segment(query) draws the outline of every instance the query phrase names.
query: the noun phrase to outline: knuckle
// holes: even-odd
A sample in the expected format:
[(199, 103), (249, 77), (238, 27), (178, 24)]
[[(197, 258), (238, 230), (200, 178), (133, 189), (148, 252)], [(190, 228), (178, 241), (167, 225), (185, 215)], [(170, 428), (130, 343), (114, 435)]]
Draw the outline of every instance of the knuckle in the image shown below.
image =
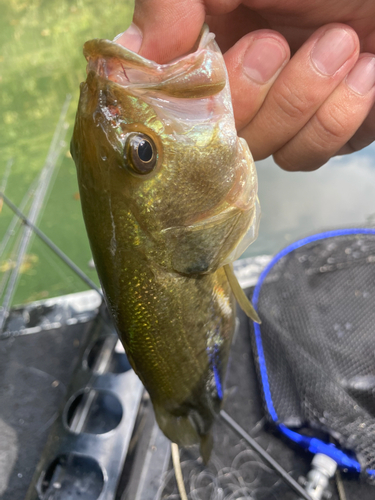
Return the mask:
[(339, 142), (346, 138), (348, 134), (348, 127), (347, 125), (348, 121), (345, 117), (340, 106), (332, 105), (329, 110), (328, 110), (322, 115), (318, 112), (315, 116), (315, 128), (320, 140), (324, 143)]
[(276, 152), (273, 156), (274, 162), (282, 169), (286, 171), (292, 172), (301, 170), (299, 163), (294, 160), (296, 159), (292, 159), (290, 155), (286, 154), (284, 154), (283, 147), (282, 149)]
[(299, 120), (305, 116), (311, 106), (311, 103), (307, 95), (302, 98), (294, 89), (289, 87), (286, 83), (283, 83), (275, 97), (278, 106), (284, 114), (288, 117), (293, 120)]
[(317, 170), (319, 168), (325, 163), (327, 159), (316, 158), (312, 156), (308, 158), (297, 159), (282, 153), (283, 152), (278, 152), (274, 154), (273, 158), (276, 164), (282, 169), (289, 172), (293, 172), (304, 171), (304, 172)]
[(278, 166), (284, 170), (289, 172), (306, 171), (313, 171), (324, 165), (329, 158), (327, 155), (325, 150), (315, 146), (314, 142), (305, 140), (301, 143), (298, 139), (297, 141), (293, 141), (280, 149), (273, 155), (273, 159)]

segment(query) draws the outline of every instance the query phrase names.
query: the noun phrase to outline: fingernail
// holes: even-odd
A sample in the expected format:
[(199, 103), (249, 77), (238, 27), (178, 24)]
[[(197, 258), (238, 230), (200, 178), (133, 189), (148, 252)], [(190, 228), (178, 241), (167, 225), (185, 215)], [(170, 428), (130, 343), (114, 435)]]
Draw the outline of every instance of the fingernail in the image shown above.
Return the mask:
[(261, 38), (254, 41), (245, 53), (243, 61), (243, 69), (247, 76), (258, 84), (263, 84), (272, 78), (282, 65), (286, 58), (286, 53), (283, 47), (273, 38)]
[(142, 33), (138, 27), (133, 23), (132, 23), (127, 30), (120, 34), (115, 37), (113, 41), (134, 52), (138, 53), (142, 43), (143, 38)]
[(321, 73), (328, 76), (333, 74), (342, 66), (355, 50), (355, 42), (352, 35), (347, 30), (335, 28), (325, 32), (323, 36), (318, 40), (313, 49), (311, 55), (312, 60), (317, 70)]
[(359, 59), (354, 67), (347, 76), (346, 81), (347, 85), (355, 92), (364, 95), (371, 90), (371, 89), (375, 84), (375, 58), (370, 56), (366, 56)]

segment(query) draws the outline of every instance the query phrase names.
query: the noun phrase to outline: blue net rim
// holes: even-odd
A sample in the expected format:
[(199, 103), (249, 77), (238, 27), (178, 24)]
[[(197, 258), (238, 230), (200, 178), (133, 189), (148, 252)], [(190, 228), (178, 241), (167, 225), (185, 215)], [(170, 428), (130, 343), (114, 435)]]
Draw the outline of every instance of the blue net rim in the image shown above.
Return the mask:
[[(315, 454), (322, 453), (335, 460), (341, 469), (345, 469), (351, 472), (361, 472), (361, 465), (353, 456), (341, 450), (331, 443), (327, 443), (320, 439), (303, 435), (279, 423), (279, 419), (273, 404), (262, 340), (261, 331), (261, 325), (254, 322), (254, 330), (261, 382), (264, 395), (265, 402), (268, 412), (279, 431), (285, 436), (303, 448)], [(285, 256), (293, 251), (313, 242), (333, 237), (355, 235), (375, 235), (375, 229), (367, 228), (351, 228), (328, 231), (309, 236), (299, 240), (286, 247), (277, 254), (272, 259), (262, 272), (254, 289), (252, 300), (254, 308), (258, 311), (258, 305), (261, 288), (267, 276), (276, 263)], [(371, 476), (375, 476), (375, 470), (367, 468), (366, 473)]]

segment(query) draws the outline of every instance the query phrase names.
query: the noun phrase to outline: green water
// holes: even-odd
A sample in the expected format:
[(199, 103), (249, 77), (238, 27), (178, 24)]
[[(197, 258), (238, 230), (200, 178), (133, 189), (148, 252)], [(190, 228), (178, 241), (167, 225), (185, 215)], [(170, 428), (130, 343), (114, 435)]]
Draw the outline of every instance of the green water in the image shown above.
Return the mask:
[[(19, 205), (29, 187), (43, 167), (66, 94), (71, 94), (72, 98), (67, 117), (69, 125), (66, 143), (57, 165), (57, 174), (38, 222), (39, 227), (79, 266), (97, 283), (96, 273), (87, 266), (91, 257), (82, 219), (74, 164), (68, 152), (78, 95), (79, 84), (85, 77), (85, 61), (82, 55), (82, 45), (88, 39), (98, 37), (111, 38), (128, 27), (131, 21), (133, 2), (125, 0), (112, 0), (106, 4), (92, 0), (0, 0), (0, 184), (6, 169), (7, 160), (13, 159), (13, 164), (5, 192), (15, 204)], [(39, 241), (34, 237), (28, 251), (14, 298), (13, 304), (84, 290), (86, 286)], [(0, 215), (0, 242), (12, 218), (10, 210), (4, 206)], [(9, 266), (10, 251), (16, 240), (16, 235), (6, 254), (0, 257), (0, 279)]]
[[(87, 267), (91, 256), (81, 214), (74, 164), (68, 152), (78, 95), (79, 84), (85, 77), (85, 61), (82, 55), (82, 45), (88, 39), (98, 37), (111, 39), (129, 26), (133, 8), (133, 1), (115, 0), (106, 3), (89, 0), (0, 0), (0, 185), (9, 159), (14, 161), (5, 193), (18, 205), (43, 167), (66, 94), (70, 93), (72, 98), (67, 117), (68, 126), (67, 141), (57, 166), (58, 171), (37, 225), (91, 278), (98, 283), (95, 271)], [(371, 146), (360, 153), (332, 161), (316, 173), (284, 173), (269, 159), (258, 164), (259, 188), (262, 216), (258, 240), (246, 251), (245, 256), (274, 253), (295, 239), (323, 229), (359, 225), (373, 225), (375, 221), (375, 147)], [(15, 304), (85, 290), (86, 286), (42, 243), (34, 238), (27, 254), (13, 302)], [(0, 243), (12, 217), (11, 212), (4, 206), (0, 214)], [(7, 269), (11, 246), (0, 259), (0, 287), (2, 275)]]

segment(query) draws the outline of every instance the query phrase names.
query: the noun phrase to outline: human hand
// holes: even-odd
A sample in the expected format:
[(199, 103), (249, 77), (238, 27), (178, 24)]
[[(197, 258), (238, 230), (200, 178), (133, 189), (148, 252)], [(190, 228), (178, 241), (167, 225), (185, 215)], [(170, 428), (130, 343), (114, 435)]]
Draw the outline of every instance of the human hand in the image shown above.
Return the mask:
[[(281, 3), (276, 0), (247, 0), (242, 4), (237, 0), (174, 0), (136, 0), (133, 26), (116, 41), (146, 57), (164, 63), (191, 50), (205, 20), (217, 36), (217, 40), (223, 52), (229, 75), (236, 124), (240, 135), (247, 140), (256, 161), (273, 155), (276, 162), (285, 170), (314, 170), (336, 154), (343, 154), (363, 148), (375, 139), (375, 55), (375, 3), (358, 0), (313, 0), (307, 3), (296, 0)], [(294, 54), (290, 60), (290, 46)]]

